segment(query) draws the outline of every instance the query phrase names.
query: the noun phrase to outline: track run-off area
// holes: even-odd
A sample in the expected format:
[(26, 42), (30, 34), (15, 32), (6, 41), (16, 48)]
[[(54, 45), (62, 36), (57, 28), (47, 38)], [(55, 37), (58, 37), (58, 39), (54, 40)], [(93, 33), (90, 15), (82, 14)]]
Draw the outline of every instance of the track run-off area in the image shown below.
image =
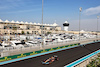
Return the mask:
[[(73, 48), (61, 51), (53, 53), (46, 55), (35, 57), (28, 59), (24, 60), (11, 63), (0, 66), (1, 67), (63, 67), (68, 64), (77, 60), (93, 52), (99, 49), (100, 49), (100, 42), (98, 42), (94, 43), (88, 44), (84, 46), (80, 46)], [(49, 65), (42, 65), (41, 61), (42, 61), (54, 55), (57, 55), (59, 59), (59, 60), (54, 62)]]

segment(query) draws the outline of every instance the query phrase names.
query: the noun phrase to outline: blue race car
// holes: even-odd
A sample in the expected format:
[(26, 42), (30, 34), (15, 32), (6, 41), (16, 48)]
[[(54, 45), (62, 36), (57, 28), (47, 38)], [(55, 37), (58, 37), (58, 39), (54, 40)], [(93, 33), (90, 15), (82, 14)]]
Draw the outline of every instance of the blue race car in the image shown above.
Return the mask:
[(53, 62), (58, 60), (58, 56), (55, 55), (51, 57), (43, 61), (42, 60), (42, 64), (48, 65), (52, 63)]

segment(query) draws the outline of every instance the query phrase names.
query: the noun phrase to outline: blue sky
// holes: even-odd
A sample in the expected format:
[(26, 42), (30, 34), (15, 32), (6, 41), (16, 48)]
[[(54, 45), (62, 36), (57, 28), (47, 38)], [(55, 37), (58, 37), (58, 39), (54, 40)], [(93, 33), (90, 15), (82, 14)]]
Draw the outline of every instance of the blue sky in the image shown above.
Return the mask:
[[(81, 20), (81, 29), (85, 30), (89, 30), (94, 31), (96, 30), (97, 20), (97, 15), (99, 15), (100, 17), (100, 0), (44, 0), (44, 23), (49, 24), (51, 24), (55, 22), (56, 19), (56, 23), (62, 27), (63, 27), (62, 24), (66, 21), (68, 21), (70, 23), (69, 30), (78, 30), (79, 16), (79, 7), (82, 7)], [(12, 20), (17, 21), (32, 22), (41, 23), (42, 11), (42, 0), (1, 0), (0, 5), (0, 20), (1, 18), (4, 22), (6, 19), (10, 21)], [(100, 18), (99, 21), (100, 22)], [(100, 23), (98, 24), (100, 25)], [(100, 31), (100, 28), (99, 29)]]

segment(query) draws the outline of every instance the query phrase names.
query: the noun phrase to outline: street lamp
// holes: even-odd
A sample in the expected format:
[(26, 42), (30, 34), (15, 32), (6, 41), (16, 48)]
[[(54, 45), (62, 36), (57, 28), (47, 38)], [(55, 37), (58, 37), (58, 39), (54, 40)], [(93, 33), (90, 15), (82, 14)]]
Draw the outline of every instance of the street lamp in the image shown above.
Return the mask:
[(97, 16), (97, 39), (98, 37), (98, 22), (99, 16)]
[(79, 42), (80, 40), (80, 25), (81, 15), (82, 7), (80, 7), (79, 10)]
[(42, 1), (42, 32), (41, 30), (42, 38), (42, 47), (41, 47), (42, 49), (44, 44), (43, 41), (43, 0)]

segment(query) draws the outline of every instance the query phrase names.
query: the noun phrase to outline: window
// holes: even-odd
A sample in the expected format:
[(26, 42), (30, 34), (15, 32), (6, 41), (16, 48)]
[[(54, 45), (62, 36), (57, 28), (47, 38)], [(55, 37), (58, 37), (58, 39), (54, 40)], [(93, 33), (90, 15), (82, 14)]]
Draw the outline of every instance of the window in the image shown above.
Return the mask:
[(4, 26), (4, 30), (5, 29), (8, 27)]
[(52, 28), (49, 29), (52, 30)]
[(31, 29), (29, 27), (26, 29)]
[(12, 27), (8, 27), (11, 29), (12, 29)]

